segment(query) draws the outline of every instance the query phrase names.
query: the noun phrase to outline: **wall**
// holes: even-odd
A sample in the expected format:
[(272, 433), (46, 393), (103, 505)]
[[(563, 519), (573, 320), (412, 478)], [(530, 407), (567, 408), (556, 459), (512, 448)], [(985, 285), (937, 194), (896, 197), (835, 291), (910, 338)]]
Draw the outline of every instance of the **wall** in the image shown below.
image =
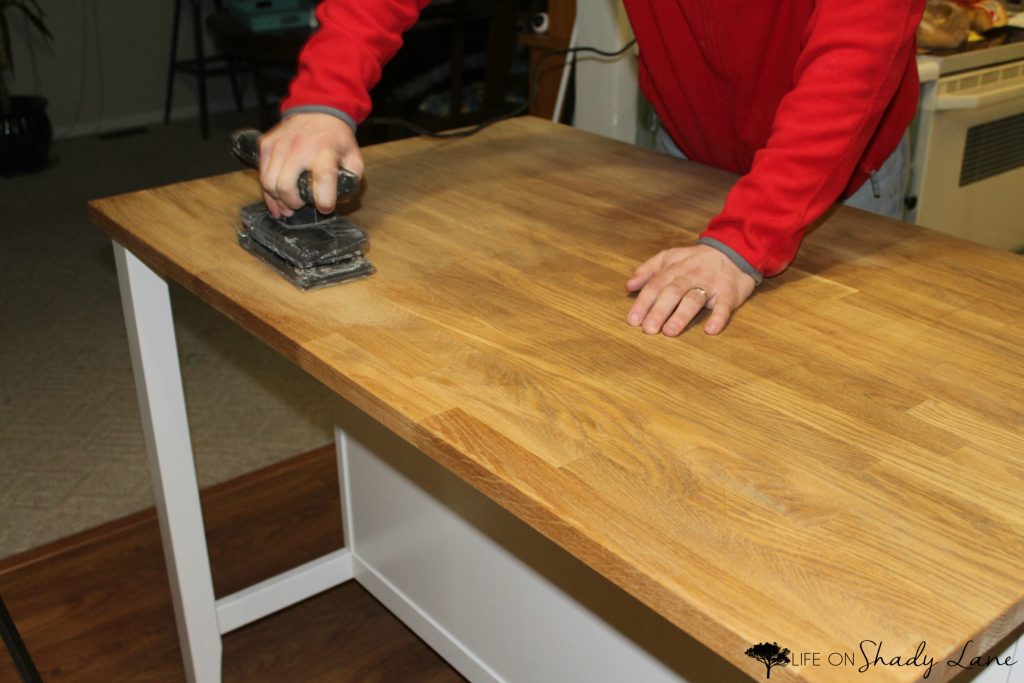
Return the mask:
[[(174, 7), (174, 0), (39, 0), (54, 38), (52, 51), (30, 33), (18, 13), (9, 11), (16, 71), (13, 79), (8, 72), (8, 83), (15, 94), (39, 94), (49, 99), (49, 111), (56, 137), (65, 137), (113, 131), (162, 121)], [(196, 79), (178, 74), (175, 84), (172, 118), (194, 117), (198, 112)], [(210, 108), (215, 112), (234, 106), (227, 78), (214, 78), (209, 81)], [(179, 57), (193, 56), (189, 4), (184, 2)], [(213, 2), (203, 2), (209, 12)], [(208, 50), (213, 48), (206, 39)]]

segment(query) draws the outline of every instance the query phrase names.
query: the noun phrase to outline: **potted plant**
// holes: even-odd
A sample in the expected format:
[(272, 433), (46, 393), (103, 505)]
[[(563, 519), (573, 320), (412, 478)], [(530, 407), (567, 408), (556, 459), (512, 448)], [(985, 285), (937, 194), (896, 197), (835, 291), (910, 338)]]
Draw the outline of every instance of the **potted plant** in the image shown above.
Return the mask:
[(7, 69), (13, 69), (13, 56), (10, 27), (8, 21), (8, 11), (19, 13), (27, 19), (29, 25), (48, 43), (53, 37), (45, 22), (45, 15), (37, 0), (0, 0), (0, 174), (7, 175), (38, 170), (46, 166), (49, 160), (49, 150), (52, 137), (52, 128), (46, 112), (46, 100), (42, 97), (10, 95), (5, 81)]

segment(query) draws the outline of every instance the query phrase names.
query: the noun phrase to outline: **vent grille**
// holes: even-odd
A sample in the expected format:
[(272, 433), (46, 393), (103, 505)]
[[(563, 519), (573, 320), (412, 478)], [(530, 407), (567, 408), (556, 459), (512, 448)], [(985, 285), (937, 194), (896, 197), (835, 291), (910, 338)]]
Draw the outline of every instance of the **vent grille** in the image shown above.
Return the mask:
[(996, 86), (1004, 85), (1011, 81), (1024, 80), (1024, 68), (1019, 62), (1014, 64), (994, 67), (979, 71), (975, 71), (963, 75), (943, 78), (940, 82), (939, 94), (948, 94), (965, 93), (975, 90), (987, 89)]
[(1024, 113), (971, 127), (967, 133), (959, 183), (961, 187), (1019, 167), (1024, 166)]

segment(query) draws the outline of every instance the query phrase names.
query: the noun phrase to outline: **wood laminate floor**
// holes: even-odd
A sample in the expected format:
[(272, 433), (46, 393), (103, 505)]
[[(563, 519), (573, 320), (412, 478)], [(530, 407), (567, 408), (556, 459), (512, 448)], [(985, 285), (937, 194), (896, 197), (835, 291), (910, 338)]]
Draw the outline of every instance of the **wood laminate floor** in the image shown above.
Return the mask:
[[(45, 681), (175, 681), (184, 679), (155, 511), (150, 509), (0, 562), (0, 591)], [(350, 582), (225, 636), (223, 668), (225, 681), (459, 681), (463, 679), (357, 583)], [(326, 447), (208, 489), (202, 496), (216, 594), (218, 598), (343, 545), (333, 447)], [(18, 680), (6, 653), (0, 653), (0, 681)]]

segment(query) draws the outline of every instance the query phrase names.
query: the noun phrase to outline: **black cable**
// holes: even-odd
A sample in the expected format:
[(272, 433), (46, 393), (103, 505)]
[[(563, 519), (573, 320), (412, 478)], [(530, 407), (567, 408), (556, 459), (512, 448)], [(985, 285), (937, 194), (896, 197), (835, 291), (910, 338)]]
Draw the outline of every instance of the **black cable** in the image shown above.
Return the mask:
[(527, 111), (532, 104), (537, 94), (542, 62), (553, 56), (571, 54), (575, 55), (584, 52), (610, 58), (618, 57), (627, 51), (637, 42), (634, 38), (621, 48), (614, 51), (607, 51), (588, 46), (558, 49), (545, 52), (536, 62), (531, 84), (530, 95), (526, 102), (507, 113), (496, 116), (472, 127), (455, 131), (437, 132), (430, 131), (415, 123), (403, 119), (388, 117), (376, 117), (365, 120), (364, 125), (390, 125), (404, 128), (418, 135), (438, 139), (466, 137), (473, 135), (498, 122), (519, 116)]

